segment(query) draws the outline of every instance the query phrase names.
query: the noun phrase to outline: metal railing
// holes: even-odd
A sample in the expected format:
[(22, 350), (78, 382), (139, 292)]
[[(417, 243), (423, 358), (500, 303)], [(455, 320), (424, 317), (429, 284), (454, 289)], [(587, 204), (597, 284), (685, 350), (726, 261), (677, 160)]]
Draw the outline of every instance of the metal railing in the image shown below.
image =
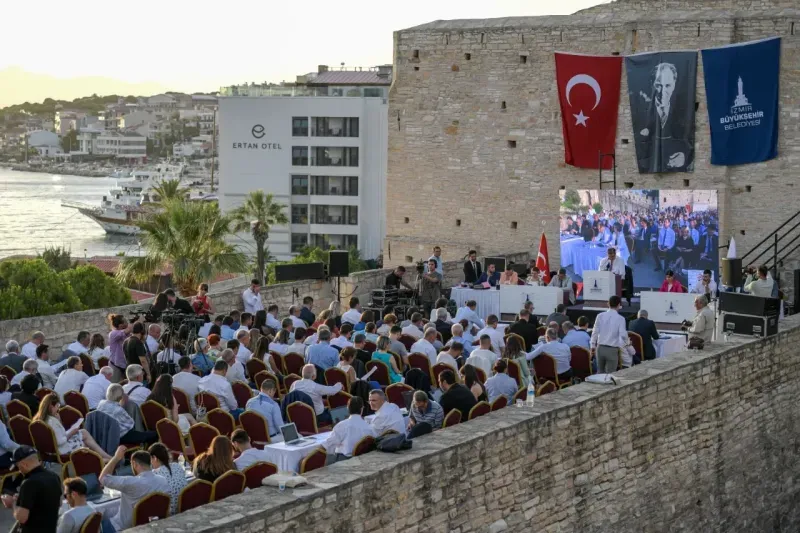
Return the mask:
[[(796, 251), (800, 248), (800, 231), (796, 232), (790, 240), (786, 241), (800, 226), (800, 211), (798, 211), (764, 238), (749, 251), (741, 257), (743, 265), (754, 264), (766, 256), (763, 264), (772, 270), (774, 279), (779, 280), (779, 267)], [(720, 248), (726, 248), (729, 246), (720, 246)]]

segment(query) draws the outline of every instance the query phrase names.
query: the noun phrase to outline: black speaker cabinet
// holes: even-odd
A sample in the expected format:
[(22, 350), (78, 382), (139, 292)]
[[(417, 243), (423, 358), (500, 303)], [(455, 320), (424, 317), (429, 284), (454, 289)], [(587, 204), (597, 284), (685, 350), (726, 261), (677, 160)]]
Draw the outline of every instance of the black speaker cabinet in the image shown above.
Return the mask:
[(733, 287), (739, 287), (742, 283), (742, 261), (738, 258), (722, 258), (722, 275), (721, 279), (722, 285)]
[(780, 300), (775, 298), (765, 298), (747, 294), (728, 292), (721, 292), (719, 300), (719, 307), (720, 311), (761, 317), (766, 316), (777, 316), (780, 311)]
[(344, 277), (349, 276), (349, 253), (345, 250), (331, 250), (329, 253), (329, 276), (334, 277)]
[(800, 269), (793, 270), (794, 280), (794, 288), (793, 303), (796, 309), (800, 304)]
[(778, 334), (778, 316), (756, 316), (739, 314), (735, 313), (721, 312), (722, 328), (723, 331), (730, 331), (736, 334), (747, 335), (751, 335), (765, 337)]
[(276, 281), (281, 282), (294, 281), (308, 279), (325, 279), (324, 267), (324, 263), (319, 262), (317, 263), (275, 265), (275, 273)]

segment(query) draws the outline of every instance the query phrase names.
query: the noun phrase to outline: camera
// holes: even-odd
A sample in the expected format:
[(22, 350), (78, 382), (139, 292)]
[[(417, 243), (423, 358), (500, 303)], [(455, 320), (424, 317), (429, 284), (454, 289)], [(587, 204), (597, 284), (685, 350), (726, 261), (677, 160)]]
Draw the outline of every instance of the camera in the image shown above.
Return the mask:
[(417, 261), (415, 266), (416, 270), (419, 274), (423, 274), (425, 270), (425, 262), (423, 261)]

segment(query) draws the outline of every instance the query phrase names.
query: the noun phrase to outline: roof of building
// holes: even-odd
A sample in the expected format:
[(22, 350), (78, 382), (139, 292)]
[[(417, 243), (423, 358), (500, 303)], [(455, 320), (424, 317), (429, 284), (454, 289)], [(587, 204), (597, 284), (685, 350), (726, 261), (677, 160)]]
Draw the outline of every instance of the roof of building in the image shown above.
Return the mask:
[(391, 85), (391, 77), (378, 77), (378, 71), (330, 71), (319, 73), (309, 74), (307, 85), (313, 86), (324, 85), (370, 85), (387, 86)]
[(134, 301), (139, 302), (150, 299), (154, 298), (155, 294), (150, 293), (136, 290), (132, 289), (128, 289)]

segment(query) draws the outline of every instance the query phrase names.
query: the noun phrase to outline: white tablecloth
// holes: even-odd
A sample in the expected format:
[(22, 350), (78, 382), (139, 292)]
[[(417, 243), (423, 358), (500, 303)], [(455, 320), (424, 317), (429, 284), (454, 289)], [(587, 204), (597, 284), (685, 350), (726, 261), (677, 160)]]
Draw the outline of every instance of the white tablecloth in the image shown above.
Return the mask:
[(565, 268), (573, 263), (573, 258), (576, 250), (582, 250), (584, 241), (582, 237), (572, 237), (564, 239), (563, 237), (560, 243), (561, 257), (561, 266)]
[(327, 439), (331, 432), (326, 432), (306, 437), (315, 441), (309, 444), (297, 446), (288, 446), (283, 442), (266, 445), (264, 449), (267, 453), (268, 457), (268, 461), (273, 463), (278, 467), (279, 471), (288, 472), (299, 472), (300, 466), (300, 462)]
[(480, 290), (458, 287), (453, 287), (451, 293), (451, 297), (459, 307), (463, 307), (464, 303), (469, 300), (475, 300), (477, 304), (476, 312), (483, 320), (491, 314), (500, 317), (499, 294), (500, 291), (495, 288)]
[[(591, 243), (584, 242), (583, 239), (571, 239), (562, 242), (561, 257), (561, 267), (572, 265), (576, 275), (581, 276), (584, 270), (598, 270), (601, 262), (603, 258), (607, 257), (607, 247), (603, 246), (595, 246)], [(627, 248), (618, 251), (618, 254), (626, 264), (630, 255)]]
[(686, 346), (686, 341), (687, 337), (682, 335), (673, 335), (675, 336), (662, 335), (662, 338), (653, 341), (653, 344), (656, 351), (656, 357), (661, 358), (684, 350)]

